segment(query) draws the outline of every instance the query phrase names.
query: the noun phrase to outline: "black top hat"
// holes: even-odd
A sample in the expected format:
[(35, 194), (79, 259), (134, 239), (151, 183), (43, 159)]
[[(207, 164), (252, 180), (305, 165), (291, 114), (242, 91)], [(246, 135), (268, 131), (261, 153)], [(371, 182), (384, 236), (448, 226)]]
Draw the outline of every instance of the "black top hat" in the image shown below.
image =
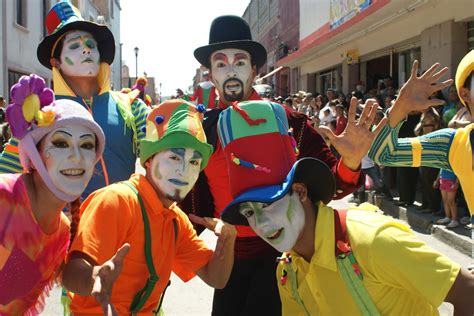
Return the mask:
[(203, 65), (208, 68), (210, 68), (210, 55), (215, 51), (227, 48), (235, 48), (244, 50), (250, 53), (252, 59), (252, 63), (256, 65), (257, 68), (261, 67), (266, 61), (267, 55), (266, 49), (259, 43), (252, 40), (250, 28), (248, 24), (245, 20), (237, 16), (227, 15), (218, 17), (212, 22), (209, 37), (209, 45), (204, 46), (197, 48), (194, 52), (195, 58)]
[(53, 56), (56, 43), (66, 32), (74, 30), (81, 30), (92, 34), (97, 42), (101, 60), (109, 64), (113, 62), (115, 54), (115, 44), (113, 35), (107, 26), (98, 24), (84, 20), (81, 15), (79, 10), (72, 5), (69, 1), (60, 1), (53, 6), (46, 16), (45, 21), (48, 34), (40, 43), (37, 49), (37, 56), (40, 63), (51, 70), (50, 60)]

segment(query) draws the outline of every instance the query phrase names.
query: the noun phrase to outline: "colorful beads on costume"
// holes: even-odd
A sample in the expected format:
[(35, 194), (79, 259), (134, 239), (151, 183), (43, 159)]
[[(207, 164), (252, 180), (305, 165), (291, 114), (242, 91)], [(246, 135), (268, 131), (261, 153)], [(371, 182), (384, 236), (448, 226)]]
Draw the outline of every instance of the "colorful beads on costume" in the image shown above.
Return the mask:
[(204, 105), (202, 104), (198, 104), (196, 108), (197, 111), (201, 113), (204, 113), (206, 109)]
[[(291, 264), (292, 261), (291, 256), (288, 252), (286, 252), (282, 254), (282, 256), (276, 258), (276, 261), (282, 263), (287, 264), (285, 265)], [(280, 283), (283, 285), (285, 285), (287, 281), (288, 276), (288, 272), (286, 268), (283, 268), (282, 272), (282, 276), (280, 278)]]
[(158, 125), (159, 124), (163, 123), (165, 119), (164, 116), (160, 115), (159, 115), (155, 117), (155, 121)]
[(297, 147), (297, 144), (294, 138), (293, 128), (290, 128), (288, 131), (288, 135), (289, 135), (291, 139), (291, 143), (295, 153), (298, 157), (299, 154), (299, 151)]
[(237, 157), (232, 153), (231, 154), (231, 160), (235, 165), (239, 165), (247, 168), (254, 169), (257, 171), (260, 171), (266, 173), (270, 173), (271, 171), (270, 169), (265, 167), (254, 164), (246, 161)]

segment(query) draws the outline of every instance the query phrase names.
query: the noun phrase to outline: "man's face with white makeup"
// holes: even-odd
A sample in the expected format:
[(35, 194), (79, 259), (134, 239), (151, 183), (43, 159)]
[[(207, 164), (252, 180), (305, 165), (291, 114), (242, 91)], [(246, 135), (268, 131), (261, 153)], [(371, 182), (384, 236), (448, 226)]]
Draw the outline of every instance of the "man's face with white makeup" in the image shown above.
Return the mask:
[(305, 220), (305, 212), (297, 193), (288, 193), (282, 198), (270, 204), (255, 202), (244, 202), (239, 205), (239, 211), (243, 216), (247, 218), (249, 224), (256, 233), (259, 236), (276, 249), (281, 252), (289, 251), (293, 248), (298, 240), (303, 228)]
[(93, 173), (96, 159), (96, 136), (90, 129), (81, 125), (69, 125), (71, 126), (57, 128), (49, 133), (40, 141), (39, 152), (48, 174), (56, 188), (64, 193), (74, 196), (78, 196), (82, 194), (88, 183)]
[(250, 95), (251, 91), (254, 74), (253, 68), (251, 62), (251, 57), (248, 52), (240, 49), (234, 49), (230, 48), (215, 51), (210, 58), (212, 79), (214, 84), (219, 92), (219, 96), (230, 102), (243, 100)]
[(200, 168), (202, 161), (202, 155), (196, 150), (189, 148), (172, 148), (172, 149), (161, 151), (154, 155), (149, 164), (149, 172), (151, 172), (151, 178), (159, 192), (164, 197), (169, 200), (179, 202), (183, 200), (192, 188), (197, 180), (200, 172)]
[(83, 31), (76, 30), (66, 33), (63, 42), (63, 47), (60, 56), (60, 68), (63, 74), (73, 77), (95, 77), (98, 75), (100, 63), (100, 55), (97, 43), (93, 36), (90, 33)]

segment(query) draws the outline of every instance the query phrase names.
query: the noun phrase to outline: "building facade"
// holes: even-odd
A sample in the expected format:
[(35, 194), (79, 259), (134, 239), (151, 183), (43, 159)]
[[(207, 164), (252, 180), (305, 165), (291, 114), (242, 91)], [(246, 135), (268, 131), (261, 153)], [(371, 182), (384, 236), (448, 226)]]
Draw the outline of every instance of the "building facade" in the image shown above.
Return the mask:
[[(33, 73), (40, 75), (50, 84), (51, 80), (51, 71), (42, 66), (37, 59), (36, 54), (37, 47), (42, 38), (47, 35), (45, 24), (45, 17), (51, 7), (58, 0), (3, 0), (0, 5), (0, 41), (1, 45), (0, 52), (0, 93), (8, 99), (10, 87), (23, 75)], [(115, 60), (111, 67), (111, 84), (116, 88), (120, 88), (120, 16), (120, 0), (71, 0), (74, 5), (79, 8), (84, 19), (105, 24), (111, 29), (114, 35), (116, 44), (116, 53)]]
[(289, 81), (290, 71), (288, 67), (279, 68), (278, 62), (292, 52), (297, 50), (299, 42), (299, 0), (252, 0), (249, 4), (242, 17), (249, 23), (254, 40), (259, 42), (267, 49), (267, 62), (259, 70), (260, 77), (264, 77), (269, 74), (275, 74), (266, 77), (263, 82), (272, 85), (276, 95), (287, 95), (290, 91)]
[(292, 92), (300, 90), (323, 93), (330, 87), (348, 94), (355, 89), (355, 85), (359, 80), (365, 83), (366, 89), (375, 88), (382, 78), (392, 77), (398, 88), (408, 79), (413, 60), (418, 59), (421, 63), (421, 70), (425, 70), (436, 61), (449, 68), (448, 77), (453, 77), (460, 59), (470, 50), (474, 48), (474, 6), (472, 0), (366, 0), (344, 1), (332, 0), (302, 1), (300, 3), (300, 32), (299, 49), (293, 53), (278, 61), (277, 66), (289, 67), (291, 76), (287, 80)]

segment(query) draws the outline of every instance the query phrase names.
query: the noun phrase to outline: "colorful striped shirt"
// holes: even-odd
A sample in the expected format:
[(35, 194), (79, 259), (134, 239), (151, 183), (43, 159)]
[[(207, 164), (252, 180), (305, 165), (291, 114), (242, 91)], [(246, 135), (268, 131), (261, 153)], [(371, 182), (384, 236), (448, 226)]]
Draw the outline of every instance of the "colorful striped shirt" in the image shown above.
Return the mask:
[(368, 155), (373, 159), (375, 163), (387, 166), (410, 167), (416, 167), (420, 166), (446, 169), (452, 171), (451, 165), (449, 161), (449, 150), (456, 130), (450, 128), (438, 130), (428, 134), (417, 137), (409, 138), (398, 138), (398, 134), (403, 122), (400, 122), (395, 128), (391, 128), (387, 123), (383, 128), (374, 141)]
[(66, 255), (70, 237), (69, 220), (62, 212), (58, 218), (58, 229), (50, 234), (45, 234), (36, 220), (33, 213), (24, 181), (24, 174), (1, 174), (0, 179), (0, 203), (1, 207), (0, 218), (0, 315), (37, 315), (43, 310), (45, 297), (51, 289)]

